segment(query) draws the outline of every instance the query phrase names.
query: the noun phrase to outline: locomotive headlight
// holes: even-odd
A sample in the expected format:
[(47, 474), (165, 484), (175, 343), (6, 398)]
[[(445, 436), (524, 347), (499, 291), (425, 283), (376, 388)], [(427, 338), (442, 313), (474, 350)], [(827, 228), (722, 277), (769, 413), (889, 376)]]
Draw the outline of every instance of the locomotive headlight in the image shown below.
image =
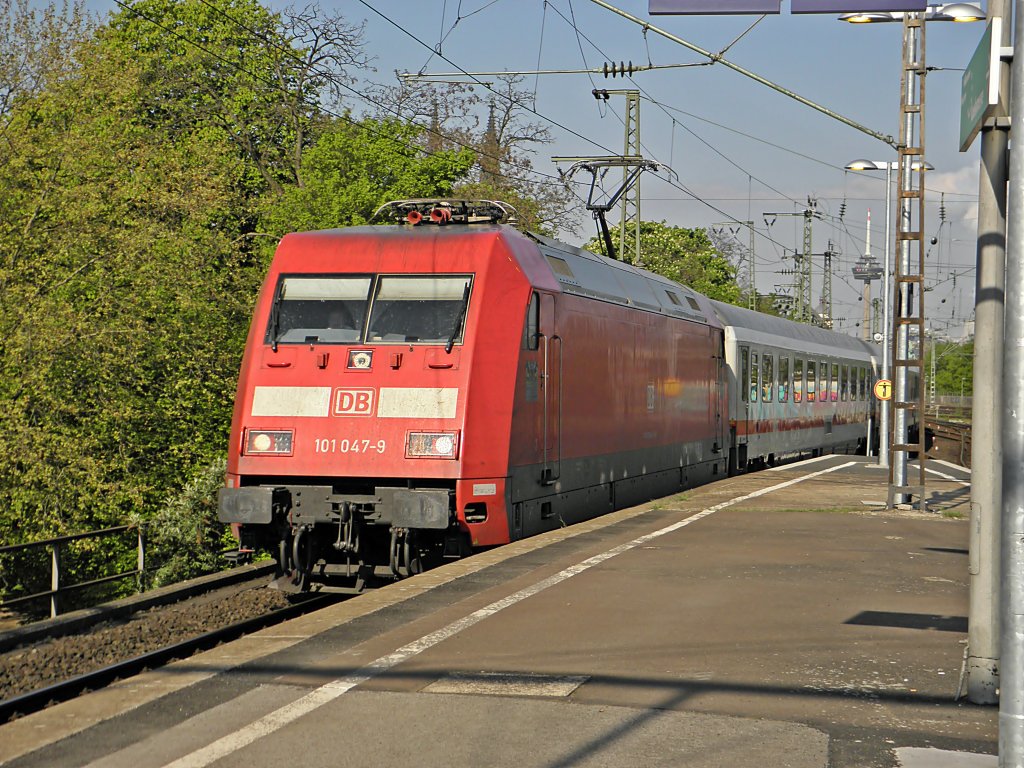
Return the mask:
[(293, 450), (293, 430), (253, 430), (246, 430), (245, 453), (249, 454), (291, 455)]
[(411, 432), (407, 434), (406, 453), (406, 458), (435, 458), (452, 459), (456, 458), (458, 445), (458, 432)]

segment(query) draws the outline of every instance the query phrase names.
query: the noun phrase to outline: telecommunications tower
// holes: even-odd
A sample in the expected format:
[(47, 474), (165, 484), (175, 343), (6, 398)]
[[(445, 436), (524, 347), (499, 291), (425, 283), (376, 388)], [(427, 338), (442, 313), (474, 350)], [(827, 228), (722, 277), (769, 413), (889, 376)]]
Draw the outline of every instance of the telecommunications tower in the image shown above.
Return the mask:
[[(862, 299), (863, 304), (862, 337), (866, 340), (870, 341), (872, 337), (871, 310), (871, 282), (881, 278), (883, 270), (871, 253), (871, 214), (869, 209), (867, 214), (865, 254), (855, 263), (852, 269), (854, 279), (864, 282)], [(883, 285), (883, 290), (887, 289)]]

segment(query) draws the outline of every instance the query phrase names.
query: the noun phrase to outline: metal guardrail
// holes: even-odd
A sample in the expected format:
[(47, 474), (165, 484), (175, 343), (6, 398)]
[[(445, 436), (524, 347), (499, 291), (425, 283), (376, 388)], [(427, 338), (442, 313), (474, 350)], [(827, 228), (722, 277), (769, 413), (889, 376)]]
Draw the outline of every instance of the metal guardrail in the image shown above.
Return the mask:
[[(51, 572), (51, 589), (1, 601), (0, 608), (6, 608), (46, 598), (50, 599), (50, 617), (56, 617), (61, 611), (61, 604), (63, 595), (79, 590), (132, 577), (138, 578), (140, 590), (142, 577), (145, 571), (145, 545), (142, 526), (124, 525), (27, 543), (0, 547), (0, 556), (7, 554), (16, 554), (27, 550), (46, 548), (50, 550)], [(137, 531), (137, 547), (138, 557), (136, 569), (85, 581), (68, 584), (64, 583), (62, 568), (64, 547), (69, 543), (89, 538), (105, 538), (133, 530)]]

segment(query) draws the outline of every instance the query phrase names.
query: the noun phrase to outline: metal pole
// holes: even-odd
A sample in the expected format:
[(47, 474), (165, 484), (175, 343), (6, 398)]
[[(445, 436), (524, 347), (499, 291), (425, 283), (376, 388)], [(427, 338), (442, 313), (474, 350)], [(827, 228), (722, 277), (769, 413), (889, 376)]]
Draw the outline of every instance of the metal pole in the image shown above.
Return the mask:
[[(891, 352), (890, 336), (891, 324), (891, 271), (890, 267), (891, 227), (892, 208), (891, 203), (892, 175), (893, 162), (886, 162), (886, 182), (884, 266), (882, 288), (883, 292), (882, 355), (882, 365), (881, 378), (889, 380)], [(890, 400), (882, 400), (880, 411), (880, 425), (879, 466), (889, 468), (890, 424)]]
[(51, 552), (51, 587), (50, 610), (51, 618), (58, 616), (61, 608), (60, 604), (61, 578), (61, 555), (59, 543), (55, 543), (50, 546)]
[[(977, 395), (972, 410), (971, 498), (969, 552), (970, 585), (967, 698), (974, 704), (995, 704), (999, 699), (999, 566), (1000, 536), (999, 523), (1002, 489), (1002, 464), (999, 415), (1002, 407), (1003, 325), (1005, 291), (1006, 241), (1006, 206), (1008, 131), (1005, 127), (987, 127), (982, 129), (976, 262), (974, 382)], [(989, 18), (1004, 17), (1009, 9), (1003, 0), (989, 0)], [(1009, 19), (1003, 25), (1002, 46), (1009, 45)], [(1001, 84), (1007, 84), (1010, 67), (1000, 64)]]
[(749, 229), (750, 240), (749, 245), (749, 267), (750, 295), (748, 298), (748, 308), (757, 310), (756, 268), (755, 261), (755, 233), (753, 220), (745, 222)]
[[(1003, 768), (1024, 766), (1024, 190), (1021, 185), (1024, 174), (1024, 151), (1010, 152), (1009, 177), (1013, 183), (1008, 198), (1008, 209), (1005, 331), (1002, 422), (1003, 480), (1001, 560), (1002, 587), (1001, 591), (999, 753), (999, 765)], [(1024, 54), (1013, 58), (1011, 80), (1011, 122), (1020, 126), (1024, 120)], [(1021, 0), (1017, 0), (1014, 16), (1014, 42), (1024, 41), (1024, 15), (1021, 8)]]
[[(924, 260), (923, 237), (925, 190), (924, 180), (925, 38), (925, 22), (922, 14), (906, 13), (903, 22), (904, 27), (901, 88), (901, 143), (898, 160), (900, 173), (898, 203), (900, 214), (898, 225), (899, 260), (896, 273), (897, 295), (893, 365), (895, 369), (892, 457), (887, 505), (891, 507), (909, 502), (911, 493), (917, 492), (922, 513), (926, 506), (924, 462), (924, 383), (921, 346), (924, 341)], [(919, 462), (919, 482), (912, 487), (907, 481), (908, 456), (911, 450), (917, 450)], [(909, 410), (920, 419), (918, 438), (912, 445), (909, 441)], [(912, 248), (917, 248), (917, 259), (912, 259)], [(911, 326), (916, 332), (911, 340)], [(911, 373), (917, 378), (910, 382)]]
[[(893, 459), (891, 488), (907, 486), (907, 451), (897, 449)], [(911, 305), (913, 301), (910, 284), (900, 283), (894, 292), (897, 317), (902, 318), (912, 315)], [(896, 337), (892, 360), (906, 360), (909, 349), (909, 334), (907, 324), (900, 323), (895, 330)], [(897, 407), (894, 414), (893, 444), (900, 445), (906, 444), (908, 434), (906, 409)], [(905, 365), (896, 366), (893, 392), (897, 402), (908, 401), (907, 370)], [(901, 260), (897, 275), (906, 275), (910, 270), (911, 242), (904, 240), (899, 243), (897, 258)], [(911, 231), (911, 213), (909, 199), (901, 197), (900, 223), (899, 232)], [(907, 162), (902, 170), (902, 178), (899, 183), (907, 190), (912, 186), (911, 163)], [(908, 501), (907, 494), (890, 492), (892, 504), (901, 504)]]
[(137, 543), (138, 549), (137, 568), (138, 572), (137, 581), (137, 591), (141, 592), (145, 591), (145, 566), (146, 568), (145, 552), (144, 527), (140, 523), (137, 533)]

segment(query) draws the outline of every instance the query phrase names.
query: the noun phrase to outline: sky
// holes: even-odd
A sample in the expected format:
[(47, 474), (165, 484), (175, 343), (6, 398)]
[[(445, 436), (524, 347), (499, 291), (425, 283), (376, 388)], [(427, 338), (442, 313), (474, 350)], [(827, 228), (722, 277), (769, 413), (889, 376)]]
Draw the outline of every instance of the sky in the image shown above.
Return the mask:
[[(558, 175), (552, 156), (611, 155), (624, 150), (623, 96), (600, 102), (591, 95), (594, 88), (641, 90), (640, 123), (643, 156), (658, 163), (661, 170), (641, 176), (641, 217), (683, 227), (719, 226), (725, 233), (740, 229), (729, 221), (752, 221), (755, 229), (755, 262), (758, 292), (767, 293), (792, 284), (793, 249), (802, 249), (803, 213), (812, 197), (821, 216), (813, 222), (813, 254), (833, 250), (833, 313), (836, 329), (860, 335), (862, 284), (852, 279), (851, 268), (865, 250), (867, 211), (871, 211), (871, 252), (880, 261), (885, 243), (885, 173), (846, 172), (843, 166), (855, 159), (896, 161), (892, 147), (680, 46), (587, 0), (320, 0), (323, 7), (344, 14), (350, 22), (365, 22), (366, 47), (375, 67), (369, 79), (395, 85), (395, 71), (425, 73), (601, 69), (605, 62), (685, 66), (636, 73), (630, 78), (607, 78), (600, 74), (546, 74), (525, 76), (522, 86), (535, 93), (535, 113), (530, 119), (547, 127), (554, 141), (533, 155), (533, 167), (542, 174)], [(648, 16), (646, 0), (616, 0), (617, 7), (736, 64), (875, 131), (899, 136), (902, 24), (852, 25), (832, 15), (790, 15), (788, 0), (779, 16)], [(926, 323), (938, 333), (957, 337), (972, 317), (980, 140), (964, 153), (958, 152), (961, 74), (978, 44), (986, 25), (930, 22), (926, 31), (927, 76), (924, 125), (926, 159), (936, 168), (926, 176)], [(565, 237), (576, 245), (594, 234), (594, 225), (580, 200), (581, 233)], [(821, 296), (823, 256), (813, 259), (812, 300), (816, 306)], [(90, 0), (89, 8), (102, 14), (115, 7), (113, 0)], [(349, 105), (356, 113), (375, 109), (353, 96)], [(744, 229), (737, 234), (745, 249), (750, 237)]]

